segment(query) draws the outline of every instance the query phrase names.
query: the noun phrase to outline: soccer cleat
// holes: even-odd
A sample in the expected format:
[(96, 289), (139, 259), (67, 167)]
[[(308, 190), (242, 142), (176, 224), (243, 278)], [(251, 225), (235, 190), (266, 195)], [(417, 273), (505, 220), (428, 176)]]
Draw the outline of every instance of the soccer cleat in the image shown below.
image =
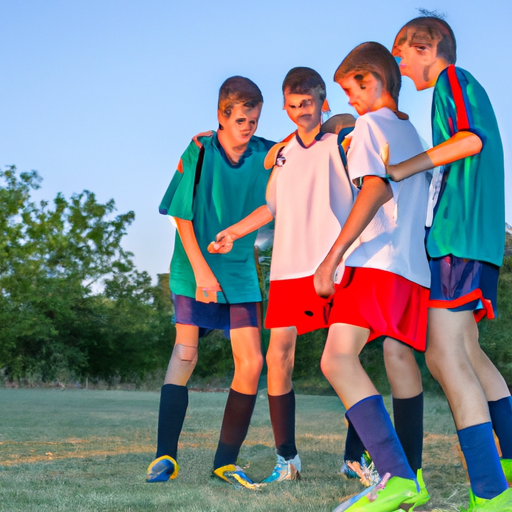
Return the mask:
[(420, 505), (425, 502), (418, 484), (415, 480), (401, 478), (396, 476), (390, 478), (388, 472), (379, 483), (367, 488), (361, 493), (340, 504), (333, 512), (396, 512), (405, 511), (412, 512), (416, 506)]
[(509, 486), (510, 488), (512, 485), (512, 459), (501, 458), (500, 462), (506, 479)]
[(429, 494), (426, 488), (422, 473), (422, 469), (420, 468), (417, 472), (417, 479), (419, 487), (419, 492), (420, 496), (416, 503), (416, 506), (424, 504), (428, 502), (430, 498)]
[(380, 481), (380, 477), (368, 452), (365, 452), (361, 457), (360, 462), (345, 460), (340, 472), (348, 479), (359, 479), (364, 486), (368, 487), (379, 482)]
[(154, 460), (148, 467), (146, 482), (150, 483), (159, 482), (164, 482), (176, 478), (179, 472), (179, 466), (173, 458), (167, 455), (165, 455)]
[(485, 499), (475, 496), (470, 488), (469, 497), (470, 505), (466, 512), (512, 512), (512, 489), (509, 488), (494, 498), (490, 499)]
[(281, 455), (277, 455), (277, 461), (273, 471), (271, 475), (263, 480), (262, 479), (262, 483), (280, 482), (286, 480), (300, 480), (301, 462), (300, 457), (297, 453), (294, 458), (289, 460), (285, 460)]
[(213, 475), (221, 479), (222, 480), (234, 485), (237, 489), (244, 488), (255, 491), (260, 489), (265, 485), (258, 483), (254, 483), (243, 471), (239, 466), (233, 464), (229, 464), (213, 470)]

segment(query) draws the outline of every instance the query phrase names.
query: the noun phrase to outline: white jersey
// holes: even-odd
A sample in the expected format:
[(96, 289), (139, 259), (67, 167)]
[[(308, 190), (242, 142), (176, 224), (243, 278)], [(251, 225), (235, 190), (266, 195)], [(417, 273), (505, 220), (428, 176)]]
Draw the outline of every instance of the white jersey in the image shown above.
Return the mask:
[[(425, 225), (430, 177), (430, 173), (421, 172), (398, 183), (390, 182), (394, 197), (383, 205), (359, 238), (360, 245), (346, 258), (345, 265), (352, 267), (366, 267), (380, 269), (397, 274), (424, 287), (430, 287), (430, 272), (425, 249)], [(386, 172), (380, 153), (382, 147), (389, 142), (390, 164), (400, 163), (424, 151), (420, 138), (412, 124), (407, 120), (400, 120), (389, 108), (383, 108), (377, 111), (365, 114), (357, 119), (354, 131), (347, 136), (352, 138), (348, 154), (348, 167), (351, 180), (370, 175), (384, 177)]]
[(350, 181), (342, 162), (336, 135), (330, 133), (320, 135), (316, 141), (306, 149), (296, 135), (282, 150), (267, 186), (267, 204), (275, 219), (274, 244), (271, 263), (270, 280), (279, 280), (312, 276), (331, 248), (347, 218), (355, 197), (356, 190)]

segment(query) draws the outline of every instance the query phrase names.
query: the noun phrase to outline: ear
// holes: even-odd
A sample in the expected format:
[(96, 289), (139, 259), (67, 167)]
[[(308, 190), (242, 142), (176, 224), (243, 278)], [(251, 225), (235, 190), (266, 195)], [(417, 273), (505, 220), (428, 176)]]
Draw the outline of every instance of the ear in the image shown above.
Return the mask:
[(219, 130), (223, 130), (224, 129), (222, 123), (224, 117), (222, 112), (218, 108), (217, 113), (217, 117), (219, 126), (218, 127)]
[(331, 111), (329, 103), (328, 102), (326, 97), (322, 105), (322, 112), (325, 113), (326, 113)]

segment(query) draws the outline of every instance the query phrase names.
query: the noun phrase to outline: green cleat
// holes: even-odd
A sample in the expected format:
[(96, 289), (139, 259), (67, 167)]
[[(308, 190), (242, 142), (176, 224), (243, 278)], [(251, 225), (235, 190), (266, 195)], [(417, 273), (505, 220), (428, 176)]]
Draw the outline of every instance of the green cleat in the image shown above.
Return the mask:
[(512, 487), (512, 459), (501, 458), (500, 462), (506, 479), (509, 486), (510, 487)]
[(340, 504), (333, 512), (398, 512), (405, 511), (412, 512), (416, 506), (420, 505), (426, 502), (425, 495), (421, 490), (416, 480), (406, 479), (399, 477), (393, 477), (389, 478), (389, 474), (386, 474), (379, 484), (370, 487), (366, 489), (358, 495)]
[(240, 467), (233, 464), (229, 464), (213, 470), (213, 475), (224, 481), (234, 485), (238, 489), (244, 488), (255, 491), (261, 490), (264, 484), (254, 483), (243, 471)]
[(426, 486), (424, 482), (422, 473), (422, 469), (418, 469), (417, 474), (417, 479), (420, 490), (419, 495), (420, 493), (420, 496), (416, 503), (416, 506), (424, 504), (428, 502), (430, 498), (429, 494), (426, 488)]
[(165, 455), (154, 460), (148, 467), (146, 482), (150, 483), (163, 482), (176, 478), (179, 472), (179, 466), (173, 458), (167, 455)]
[(512, 489), (509, 488), (494, 498), (490, 499), (486, 499), (475, 496), (471, 489), (469, 492), (470, 505), (466, 512), (512, 512)]

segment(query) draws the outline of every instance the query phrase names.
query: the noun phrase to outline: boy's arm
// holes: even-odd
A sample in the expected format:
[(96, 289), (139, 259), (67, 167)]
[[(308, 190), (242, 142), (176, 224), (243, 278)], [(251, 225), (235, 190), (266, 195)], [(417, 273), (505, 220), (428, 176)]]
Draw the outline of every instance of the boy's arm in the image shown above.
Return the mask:
[(437, 166), (441, 166), (479, 153), (482, 148), (482, 141), (475, 133), (467, 131), (459, 131), (446, 141), (432, 148), (427, 151), (398, 164), (394, 165), (388, 165), (389, 155), (389, 148), (387, 144), (382, 148), (381, 156), (386, 166), (388, 176), (394, 181), (400, 181), (413, 175)]
[(376, 214), (379, 208), (393, 197), (393, 193), (391, 187), (387, 181), (377, 176), (370, 175), (363, 178), (363, 185), (356, 199), (349, 215), (337, 239), (329, 252), (315, 273), (314, 280), (315, 289), (318, 295), (322, 297), (328, 297), (333, 294), (334, 290), (333, 280), (335, 271), (345, 253), (366, 227)]
[(206, 261), (199, 247), (192, 222), (187, 220), (180, 219), (175, 217), (176, 222), (179, 235), (185, 251), (193, 270), (196, 282), (196, 300), (200, 302), (210, 303), (211, 302), (217, 302), (217, 297), (216, 293), (222, 289)]
[(266, 204), (262, 205), (243, 219), (237, 223), (220, 232), (216, 236), (216, 241), (209, 244), (208, 249), (209, 253), (219, 253), (224, 254), (229, 252), (232, 248), (234, 241), (258, 229), (272, 220), (273, 216)]

